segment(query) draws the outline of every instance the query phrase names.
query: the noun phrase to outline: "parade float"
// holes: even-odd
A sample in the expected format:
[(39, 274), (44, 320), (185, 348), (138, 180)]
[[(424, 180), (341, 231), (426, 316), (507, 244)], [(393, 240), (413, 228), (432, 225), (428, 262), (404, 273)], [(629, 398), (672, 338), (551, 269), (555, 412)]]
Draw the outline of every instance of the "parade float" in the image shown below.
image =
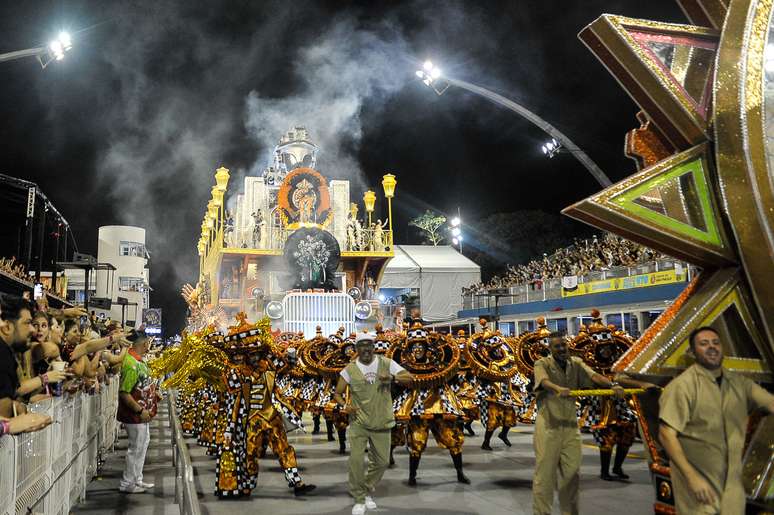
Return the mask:
[(197, 287), (185, 286), (183, 294), (192, 310), (190, 319), (194, 328), (212, 323), (222, 328), (239, 312), (245, 312), (252, 321), (266, 316), (271, 319), (273, 331), (299, 332), (312, 336), (319, 325), (324, 334), (333, 334), (342, 326), (346, 335), (358, 329), (359, 323), (371, 327), (377, 322), (379, 302), (374, 299), (387, 262), (394, 256), (391, 205), (397, 181), (392, 174), (385, 174), (382, 181), (384, 200), (379, 207), (383, 215), (376, 213), (377, 194), (369, 189), (363, 196), (363, 209), (351, 201), (349, 180), (329, 179), (316, 169), (318, 149), (304, 127), (295, 127), (282, 136), (274, 152), (274, 162), (259, 176), (245, 176), (242, 191), (229, 190), (230, 171), (222, 167), (215, 172), (215, 183), (201, 227), (201, 238), (196, 246), (201, 260)]
[[(691, 25), (680, 25), (603, 14), (578, 35), (640, 107), (639, 126), (625, 135), (626, 154), (637, 162), (638, 172), (565, 210), (568, 215), (696, 265), (702, 270), (661, 316), (616, 362), (612, 370), (663, 384), (689, 366), (688, 335), (693, 328), (708, 325), (716, 329), (726, 345), (724, 367), (771, 385), (774, 365), (774, 282), (770, 278), (774, 260), (774, 180), (772, 136), (774, 132), (774, 43), (772, 39), (772, 0), (679, 0)], [(771, 445), (774, 433), (771, 416), (760, 423), (751, 417), (744, 475), (751, 510), (772, 508), (774, 485)], [(674, 513), (669, 464), (657, 440), (657, 404), (643, 402), (642, 430), (656, 490), (656, 513)]]

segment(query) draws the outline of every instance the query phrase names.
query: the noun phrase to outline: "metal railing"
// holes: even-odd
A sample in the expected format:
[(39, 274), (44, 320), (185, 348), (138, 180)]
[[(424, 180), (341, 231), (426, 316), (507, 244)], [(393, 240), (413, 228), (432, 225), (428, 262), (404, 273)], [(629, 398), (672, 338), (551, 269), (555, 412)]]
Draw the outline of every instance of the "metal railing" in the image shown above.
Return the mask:
[[(557, 299), (562, 298), (562, 278), (551, 278), (542, 280), (537, 280), (512, 286), (507, 289), (507, 294), (503, 295), (498, 293), (498, 305), (521, 304), (529, 302)], [(607, 270), (591, 272), (578, 277), (578, 285), (594, 281), (626, 277), (675, 269), (676, 266), (682, 266), (687, 273), (686, 280), (690, 280), (693, 272), (689, 265), (677, 260), (659, 260), (628, 267), (613, 267)], [(478, 293), (462, 295), (463, 310), (476, 309), (488, 309), (495, 304), (492, 295), (488, 289)]]
[(171, 441), (173, 449), (173, 458), (175, 469), (175, 503), (179, 506), (180, 515), (200, 515), (200, 508), (194, 481), (194, 472), (187, 446), (182, 431), (175, 407), (176, 391), (169, 389), (167, 399), (169, 416), (172, 433)]
[(115, 442), (117, 429), (116, 414), (118, 399), (119, 380), (115, 376), (109, 384), (103, 384), (99, 394), (79, 393), (73, 396), (52, 398), (28, 406), (29, 411), (48, 414), (54, 422), (41, 431), (0, 437), (0, 515), (45, 514), (67, 514), (70, 508), (85, 498), (87, 483), (97, 474), (103, 451), (112, 448)]
[[(244, 248), (260, 250), (283, 250), (287, 239), (295, 231), (279, 226), (269, 226), (264, 228), (267, 234), (262, 234), (260, 239), (254, 238), (252, 232), (242, 231), (238, 237), (235, 231), (231, 233), (224, 239), (224, 246), (234, 248)], [(392, 232), (387, 229), (363, 229), (357, 231), (349, 231), (345, 232), (341, 250), (347, 252), (390, 252), (392, 245)]]

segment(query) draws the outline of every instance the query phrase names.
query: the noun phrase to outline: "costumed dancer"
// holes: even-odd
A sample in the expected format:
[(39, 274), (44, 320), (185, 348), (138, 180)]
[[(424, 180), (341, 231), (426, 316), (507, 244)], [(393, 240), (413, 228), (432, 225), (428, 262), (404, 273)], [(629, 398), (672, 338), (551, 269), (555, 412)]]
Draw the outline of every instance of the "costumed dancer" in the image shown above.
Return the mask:
[(463, 427), (469, 436), (476, 436), (472, 426), (473, 421), (479, 419), (479, 410), (477, 401), (478, 381), (476, 374), (467, 360), (467, 354), (465, 350), (468, 344), (468, 337), (465, 331), (460, 329), (455, 337), (460, 350), (460, 356), (459, 367), (456, 376), (449, 382), (456, 395), (461, 407), (465, 415), (463, 422)]
[(482, 330), (471, 337), (468, 345), (465, 350), (467, 360), (475, 370), (478, 380), (477, 396), (481, 421), (485, 428), (484, 440), (480, 448), (492, 451), (490, 440), (496, 429), (501, 428), (498, 436), (507, 447), (511, 446), (508, 436), (509, 429), (517, 424), (517, 415), (523, 406), (522, 393), (513, 391), (512, 384), (516, 375), (520, 376), (516, 381), (516, 385), (526, 385), (528, 380), (520, 375), (516, 362), (516, 344), (513, 340), (504, 338), (498, 331), (488, 331), (486, 319), (479, 320)]
[[(337, 384), (339, 375), (343, 369), (355, 359), (357, 352), (355, 342), (355, 333), (344, 339), (338, 348), (332, 352), (325, 355), (319, 363), (318, 370), (321, 374), (331, 378), (332, 384)], [(338, 402), (333, 395), (330, 400), (325, 406), (324, 411), (327, 417), (332, 419), (336, 428), (339, 442), (339, 454), (346, 454), (346, 434), (349, 423), (349, 417), (344, 409), (345, 405)], [(348, 389), (343, 393), (348, 401), (350, 393)]]
[(537, 413), (536, 398), (533, 392), (532, 378), (534, 373), (534, 365), (536, 361), (549, 355), (548, 338), (550, 332), (547, 327), (544, 317), (537, 317), (536, 322), (537, 328), (533, 331), (522, 333), (516, 340), (516, 362), (521, 376), (528, 379), (528, 383), (524, 387), (523, 405), (518, 417), (521, 422), (534, 425)]
[[(324, 359), (334, 354), (339, 354), (344, 342), (343, 338), (344, 328), (340, 327), (337, 333), (326, 338), (316, 337), (307, 344), (302, 351), (302, 355), (305, 365), (318, 374), (317, 388), (318, 392), (312, 409), (320, 411), (325, 419), (328, 441), (336, 441), (333, 433), (334, 427), (343, 428), (346, 433), (348, 419), (347, 415), (341, 411), (341, 407), (332, 399), (338, 379), (338, 373), (344, 365), (340, 363), (337, 367), (330, 369), (322, 364)], [(340, 440), (340, 453), (344, 454), (346, 450), (345, 437), (342, 444)]]
[(410, 460), (408, 485), (415, 486), (418, 467), (429, 436), (431, 432), (439, 446), (448, 449), (457, 472), (457, 481), (466, 484), (471, 482), (463, 473), (462, 452), (464, 435), (460, 421), (464, 419), (464, 413), (453, 390), (446, 382), (455, 376), (459, 362), (460, 351), (457, 343), (453, 338), (429, 332), (424, 328), (419, 320), (414, 320), (405, 338), (398, 342), (388, 353), (388, 357), (398, 363), (411, 374), (414, 380), (410, 387), (403, 389), (393, 401), (396, 421), (403, 421), (407, 424), (406, 437)]
[[(630, 398), (600, 397), (583, 397), (581, 401), (581, 410), (585, 415), (585, 424), (590, 428), (600, 453), (600, 478), (607, 481), (626, 480), (630, 477), (624, 473), (622, 466), (629, 450), (637, 434), (637, 415)], [(615, 379), (626, 386), (637, 387), (657, 387), (649, 383), (645, 383), (615, 376), (611, 370), (615, 362), (634, 344), (634, 340), (622, 331), (616, 329), (614, 325), (603, 325), (599, 310), (595, 309), (591, 312), (592, 321), (588, 326), (582, 327), (577, 336), (569, 342), (570, 353), (580, 358), (596, 372), (611, 380)], [(610, 475), (610, 466), (614, 447), (616, 451), (613, 466), (613, 476)]]
[(304, 484), (299, 473), (294, 448), (288, 443), (284, 420), (298, 428), (302, 428), (301, 420), (275, 383), (277, 371), (289, 366), (287, 354), (277, 347), (270, 333), (269, 320), (265, 319), (254, 325), (249, 324), (244, 313), (239, 313), (237, 317), (238, 325), (230, 328), (228, 335), (220, 342), (224, 352), (232, 358), (225, 376), (226, 387), (233, 395), (232, 404), (229, 411), (229, 422), (220, 451), (216, 474), (217, 478), (216, 493), (219, 497), (242, 496), (249, 495), (256, 486), (259, 453), (265, 438), (278, 459), (288, 483), (296, 496), (303, 495), (314, 489), (316, 485)]

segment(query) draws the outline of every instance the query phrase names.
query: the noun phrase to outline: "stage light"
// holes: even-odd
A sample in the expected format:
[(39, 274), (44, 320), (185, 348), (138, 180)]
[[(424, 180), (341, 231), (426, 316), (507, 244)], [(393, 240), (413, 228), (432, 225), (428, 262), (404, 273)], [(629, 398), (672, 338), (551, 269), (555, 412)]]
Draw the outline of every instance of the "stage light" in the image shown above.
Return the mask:
[(454, 217), (450, 222), (452, 227), (458, 227), (461, 223), (461, 221), (459, 217)]
[(430, 60), (426, 60), (423, 65), (423, 67), (426, 71), (430, 72), (434, 67), (433, 68), (433, 64)]
[(544, 144), (541, 148), (544, 154), (550, 158), (552, 158), (558, 153), (562, 150), (562, 144), (554, 138)]
[(458, 245), (459, 241), (456, 237), (452, 239), (452, 243), (455, 245)]
[(456, 238), (460, 238), (459, 237), (461, 234), (461, 229), (458, 227), (453, 227), (451, 233), (452, 231), (452, 235)]

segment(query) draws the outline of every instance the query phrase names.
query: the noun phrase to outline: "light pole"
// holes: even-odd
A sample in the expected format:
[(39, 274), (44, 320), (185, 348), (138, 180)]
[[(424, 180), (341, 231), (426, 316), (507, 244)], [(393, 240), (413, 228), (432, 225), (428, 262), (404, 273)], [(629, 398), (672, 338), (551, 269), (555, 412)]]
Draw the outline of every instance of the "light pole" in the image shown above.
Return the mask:
[(456, 216), (451, 219), (449, 227), (449, 231), (451, 232), (453, 245), (458, 246), (460, 253), (463, 253), (463, 241), (464, 237), (462, 233), (461, 226), (462, 222), (460, 216), (460, 211), (458, 207), (458, 212)]
[(430, 87), (440, 96), (451, 86), (456, 86), (481, 96), (516, 113), (531, 122), (553, 138), (579, 161), (592, 175), (602, 187), (606, 188), (613, 183), (594, 161), (565, 135), (549, 123), (520, 104), (516, 102), (484, 88), (465, 81), (443, 75), (442, 71), (430, 61), (426, 61), (423, 65), (423, 69), (415, 71), (417, 76), (425, 85)]
[(64, 56), (72, 47), (72, 43), (71, 36), (66, 32), (60, 32), (56, 39), (52, 40), (48, 46), (38, 47), (22, 50), (0, 54), (0, 62), (15, 60), (28, 57), (35, 57), (44, 70), (51, 62), (62, 60)]

